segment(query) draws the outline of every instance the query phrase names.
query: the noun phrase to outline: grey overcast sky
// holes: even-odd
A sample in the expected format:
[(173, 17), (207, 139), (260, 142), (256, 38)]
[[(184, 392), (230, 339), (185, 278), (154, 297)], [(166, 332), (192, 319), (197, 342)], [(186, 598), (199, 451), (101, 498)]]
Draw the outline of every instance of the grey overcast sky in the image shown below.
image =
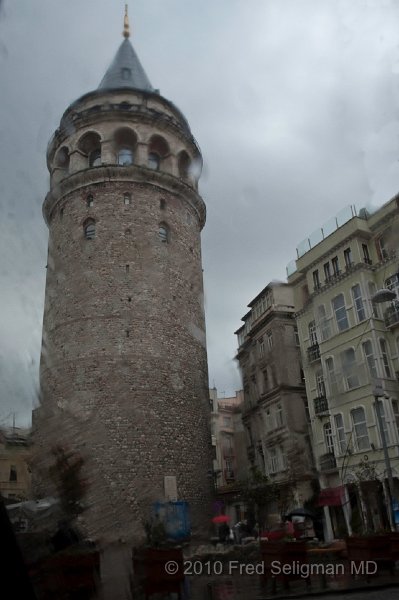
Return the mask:
[[(399, 0), (134, 0), (129, 7), (133, 31), (132, 42), (153, 85), (183, 110), (202, 149), (205, 164), (200, 188), (209, 212), (203, 235), (203, 247), (210, 382), (228, 395), (241, 386), (234, 360), (236, 345), (235, 332), (248, 302), (272, 279), (285, 279), (285, 265), (294, 258), (296, 245), (343, 207), (381, 205), (399, 190)], [(79, 96), (97, 87), (121, 41), (124, 2), (117, 0), (0, 0), (0, 254), (0, 424), (8, 422), (15, 411), (17, 425), (27, 425), (37, 383), (45, 280), (47, 232), (40, 210), (48, 185), (45, 157), (46, 145), (66, 107)]]

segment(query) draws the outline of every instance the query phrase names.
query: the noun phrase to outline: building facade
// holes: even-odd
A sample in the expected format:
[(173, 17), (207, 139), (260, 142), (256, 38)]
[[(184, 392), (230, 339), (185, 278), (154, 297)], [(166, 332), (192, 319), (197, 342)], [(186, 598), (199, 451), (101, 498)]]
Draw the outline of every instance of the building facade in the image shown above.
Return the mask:
[(31, 448), (30, 431), (14, 428), (0, 429), (0, 493), (7, 503), (16, 503), (30, 499), (31, 493), (31, 474), (30, 470)]
[(125, 22), (124, 40), (98, 89), (79, 98), (66, 111), (48, 147), (47, 162), (50, 173), (50, 190), (43, 204), (43, 214), (49, 229), (49, 244), (41, 364), (41, 405), (34, 416), (36, 494), (44, 496), (54, 491), (47, 475), (54, 445), (82, 454), (88, 486), (83, 519), (91, 537), (108, 541), (139, 538), (143, 533), (142, 520), (148, 518), (154, 501), (181, 500), (189, 502), (194, 535), (206, 535), (211, 511), (211, 486), (207, 473), (212, 463), (200, 235), (205, 222), (205, 205), (198, 191), (198, 170), (202, 163), (200, 150), (181, 111), (153, 88), (129, 40), (128, 26)]
[[(298, 247), (298, 259), (289, 266), (288, 280), (294, 289), (295, 306), (312, 430), (313, 449), (321, 485), (321, 504), (325, 504), (325, 512), (330, 536), (368, 529), (380, 530), (389, 526), (390, 512), (388, 497), (387, 467), (384, 458), (376, 410), (380, 409), (394, 480), (395, 494), (399, 493), (399, 312), (397, 301), (381, 304), (375, 302), (377, 289), (388, 288), (397, 292), (399, 288), (397, 253), (399, 235), (398, 196), (371, 214), (363, 209), (357, 214), (354, 207), (341, 211), (340, 215)], [(376, 400), (376, 385), (383, 389), (385, 396)]]
[(212, 444), (214, 453), (213, 468), (213, 475), (217, 499), (216, 512), (223, 510), (231, 519), (230, 524), (232, 525), (244, 519), (245, 513), (245, 506), (240, 497), (240, 489), (242, 482), (248, 478), (249, 466), (246, 450), (246, 436), (243, 424), (241, 411), (244, 395), (242, 390), (237, 391), (234, 397), (218, 397), (216, 387), (209, 390), (212, 410), (211, 421)]
[(242, 374), (244, 393), (242, 416), (247, 438), (247, 451), (250, 464), (256, 467), (281, 489), (280, 499), (269, 506), (268, 513), (269, 524), (280, 519), (288, 510), (300, 506), (313, 495), (312, 481), (314, 477), (311, 448), (309, 442), (306, 396), (294, 312), (293, 290), (286, 283), (274, 283), (266, 286), (249, 304), (250, 311), (243, 317), (244, 325), (236, 331), (239, 346), (237, 356)]

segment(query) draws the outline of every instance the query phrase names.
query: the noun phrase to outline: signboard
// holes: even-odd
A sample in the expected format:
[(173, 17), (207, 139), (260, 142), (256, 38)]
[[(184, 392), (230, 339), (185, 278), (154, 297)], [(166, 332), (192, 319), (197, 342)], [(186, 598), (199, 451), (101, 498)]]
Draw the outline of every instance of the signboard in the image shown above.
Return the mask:
[(166, 500), (172, 502), (176, 502), (178, 498), (177, 495), (177, 485), (176, 476), (165, 476), (164, 479), (164, 488), (165, 496)]
[(326, 488), (321, 490), (319, 495), (318, 502), (318, 506), (342, 506), (342, 499), (344, 496), (344, 486), (339, 486), (334, 488)]

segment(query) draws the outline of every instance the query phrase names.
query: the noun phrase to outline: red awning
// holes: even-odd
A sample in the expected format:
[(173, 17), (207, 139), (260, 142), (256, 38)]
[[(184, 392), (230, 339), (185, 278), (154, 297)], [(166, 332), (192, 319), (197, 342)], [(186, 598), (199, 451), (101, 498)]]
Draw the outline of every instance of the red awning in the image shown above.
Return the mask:
[(326, 488), (321, 490), (319, 495), (318, 502), (318, 506), (341, 506), (343, 501), (344, 493), (344, 487), (342, 486), (332, 488)]

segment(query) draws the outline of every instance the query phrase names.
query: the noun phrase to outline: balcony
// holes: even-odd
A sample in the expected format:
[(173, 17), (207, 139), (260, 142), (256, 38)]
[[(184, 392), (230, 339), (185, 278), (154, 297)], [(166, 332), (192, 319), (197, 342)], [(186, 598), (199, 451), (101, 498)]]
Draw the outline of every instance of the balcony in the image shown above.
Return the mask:
[(226, 482), (230, 482), (235, 481), (235, 476), (234, 471), (230, 470), (225, 470), (224, 473), (224, 477)]
[(387, 328), (394, 327), (399, 325), (399, 303), (396, 303), (392, 305), (385, 311), (384, 316), (385, 324)]
[(309, 363), (313, 362), (319, 359), (320, 359), (320, 351), (319, 344), (317, 343), (307, 348), (307, 355)]
[(319, 461), (319, 467), (321, 472), (333, 470), (337, 468), (336, 459), (333, 453), (331, 452), (330, 452), (320, 456)]
[(327, 412), (329, 410), (327, 398), (324, 396), (320, 396), (318, 397), (317, 397), (313, 400), (314, 404), (314, 409), (315, 415), (320, 415)]

